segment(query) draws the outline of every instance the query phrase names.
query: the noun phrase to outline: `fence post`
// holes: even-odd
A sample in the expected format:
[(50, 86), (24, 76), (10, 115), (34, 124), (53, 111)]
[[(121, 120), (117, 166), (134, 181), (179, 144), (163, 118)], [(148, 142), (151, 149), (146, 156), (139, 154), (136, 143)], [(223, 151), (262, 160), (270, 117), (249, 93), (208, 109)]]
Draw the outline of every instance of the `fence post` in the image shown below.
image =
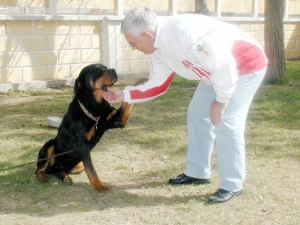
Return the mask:
[(118, 20), (110, 20), (106, 17), (104, 17), (104, 19), (100, 22), (101, 36), (102, 41), (101, 50), (101, 62), (106, 66), (109, 68), (114, 68), (118, 74), (122, 73), (121, 62), (121, 38), (120, 25), (122, 23)]
[(171, 5), (170, 3), (171, 7), (170, 11), (172, 16), (177, 15), (177, 0), (169, 0), (171, 1)]
[(57, 0), (48, 0), (48, 4), (46, 10), (46, 14), (51, 15), (56, 15), (57, 13), (57, 4), (56, 6)]
[(258, 0), (252, 0), (252, 14), (254, 18), (257, 18), (258, 16)]
[(124, 12), (123, 13), (124, 5), (124, 0), (113, 0), (115, 1), (115, 5), (114, 14), (118, 16), (122, 16)]
[(289, 8), (288, 1), (290, 0), (285, 0), (285, 6), (284, 19), (288, 19), (289, 14), (288, 11), (289, 13)]
[(221, 17), (221, 13), (222, 11), (221, 7), (222, 3), (222, 0), (215, 0), (215, 2), (216, 8), (215, 6), (216, 10), (216, 17)]

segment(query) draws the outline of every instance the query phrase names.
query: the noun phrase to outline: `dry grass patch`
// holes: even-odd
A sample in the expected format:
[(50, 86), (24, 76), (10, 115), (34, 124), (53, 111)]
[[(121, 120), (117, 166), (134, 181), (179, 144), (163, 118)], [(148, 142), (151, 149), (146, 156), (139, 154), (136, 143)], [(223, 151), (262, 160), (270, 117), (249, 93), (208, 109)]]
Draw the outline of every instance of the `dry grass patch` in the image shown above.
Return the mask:
[[(300, 91), (299, 62), (288, 62), (289, 75), (285, 85), (262, 85), (251, 108), (247, 124), (246, 136), (247, 144), (247, 177), (245, 182), (243, 195), (225, 204), (215, 205), (206, 204), (211, 193), (217, 189), (219, 181), (215, 156), (213, 162), (212, 184), (202, 186), (169, 186), (166, 181), (184, 171), (187, 145), (186, 110), (197, 82), (187, 81), (177, 77), (166, 94), (148, 103), (136, 104), (128, 125), (125, 129), (108, 131), (92, 152), (93, 161), (100, 178), (113, 188), (109, 194), (99, 194), (92, 188), (85, 173), (73, 176), (74, 184), (69, 187), (52, 176), (49, 184), (45, 185), (39, 183), (35, 175), (35, 163), (14, 169), (5, 169), (35, 160), (39, 150), (46, 141), (56, 135), (56, 129), (47, 126), (46, 116), (63, 116), (73, 95), (73, 90), (69, 88), (38, 91), (16, 92), (0, 95), (0, 216), (1, 224), (152, 224), (300, 224), (300, 178), (299, 174), (300, 154), (299, 148), (300, 126)], [(121, 87), (134, 82), (124, 81), (116, 85)]]

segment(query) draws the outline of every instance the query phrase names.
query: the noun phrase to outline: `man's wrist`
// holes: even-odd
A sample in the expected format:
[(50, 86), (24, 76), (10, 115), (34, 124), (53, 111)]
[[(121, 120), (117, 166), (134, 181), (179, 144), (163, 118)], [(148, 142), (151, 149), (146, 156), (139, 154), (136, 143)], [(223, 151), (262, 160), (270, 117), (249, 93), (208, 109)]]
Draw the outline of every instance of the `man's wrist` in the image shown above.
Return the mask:
[(129, 90), (123, 90), (124, 100), (124, 102), (129, 102), (130, 100), (130, 94)]
[(229, 102), (229, 98), (225, 97), (223, 97), (217, 96), (216, 99), (216, 101), (220, 103), (227, 104)]

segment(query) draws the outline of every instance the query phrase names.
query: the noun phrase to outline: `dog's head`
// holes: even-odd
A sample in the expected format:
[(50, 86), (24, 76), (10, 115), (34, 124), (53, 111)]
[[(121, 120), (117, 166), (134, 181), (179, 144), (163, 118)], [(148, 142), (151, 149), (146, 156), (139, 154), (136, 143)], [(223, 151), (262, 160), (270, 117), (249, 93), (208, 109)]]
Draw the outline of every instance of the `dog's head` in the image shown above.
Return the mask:
[(92, 95), (94, 96), (94, 100), (99, 103), (102, 101), (102, 92), (105, 91), (108, 86), (113, 86), (113, 85), (117, 80), (117, 75), (115, 69), (109, 69), (105, 66), (101, 64), (91, 64), (91, 65), (84, 67), (81, 71), (78, 77), (75, 82), (74, 90), (75, 94), (76, 97), (81, 100), (87, 98)]

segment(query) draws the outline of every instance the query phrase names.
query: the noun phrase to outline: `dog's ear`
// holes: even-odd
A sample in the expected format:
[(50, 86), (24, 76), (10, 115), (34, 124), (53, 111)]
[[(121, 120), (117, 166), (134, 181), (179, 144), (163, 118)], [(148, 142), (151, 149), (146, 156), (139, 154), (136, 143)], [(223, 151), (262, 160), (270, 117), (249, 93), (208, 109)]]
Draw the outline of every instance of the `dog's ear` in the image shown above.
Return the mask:
[(83, 89), (81, 82), (79, 78), (78, 77), (75, 81), (74, 90), (75, 94), (77, 94), (77, 92), (81, 90), (82, 89)]

